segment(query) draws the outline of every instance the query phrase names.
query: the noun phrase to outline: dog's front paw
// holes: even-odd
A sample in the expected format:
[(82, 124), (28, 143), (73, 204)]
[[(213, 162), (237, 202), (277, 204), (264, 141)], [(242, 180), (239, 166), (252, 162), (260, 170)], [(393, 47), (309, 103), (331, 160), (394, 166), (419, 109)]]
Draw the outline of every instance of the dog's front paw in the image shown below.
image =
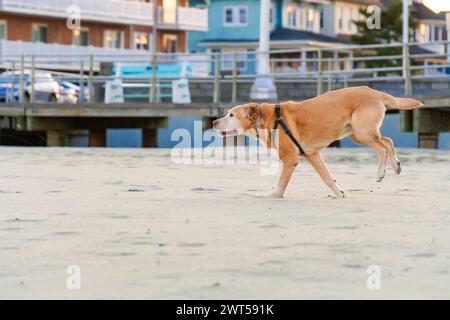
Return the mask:
[(265, 197), (268, 198), (276, 198), (281, 199), (279, 198), (284, 198), (284, 195), (276, 192), (273, 192), (271, 193)]
[(337, 198), (345, 198), (346, 196), (344, 191), (343, 190), (339, 190), (338, 194), (337, 192), (336, 194)]
[(400, 161), (397, 161), (396, 163), (397, 165), (395, 170), (394, 170), (397, 175), (399, 175), (401, 172), (401, 165)]
[(339, 191), (334, 192), (334, 195), (329, 195), (328, 197), (336, 199), (339, 199), (346, 198), (346, 196), (343, 190), (339, 190)]

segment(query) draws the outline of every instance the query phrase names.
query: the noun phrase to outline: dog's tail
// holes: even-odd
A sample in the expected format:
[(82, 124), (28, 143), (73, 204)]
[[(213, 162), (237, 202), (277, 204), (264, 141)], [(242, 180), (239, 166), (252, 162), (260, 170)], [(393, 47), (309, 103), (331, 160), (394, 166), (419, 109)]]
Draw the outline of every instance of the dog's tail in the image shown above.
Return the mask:
[(399, 109), (406, 110), (412, 110), (423, 106), (423, 103), (415, 99), (409, 98), (397, 98), (393, 96), (383, 92), (378, 92), (380, 98), (383, 103), (388, 106)]

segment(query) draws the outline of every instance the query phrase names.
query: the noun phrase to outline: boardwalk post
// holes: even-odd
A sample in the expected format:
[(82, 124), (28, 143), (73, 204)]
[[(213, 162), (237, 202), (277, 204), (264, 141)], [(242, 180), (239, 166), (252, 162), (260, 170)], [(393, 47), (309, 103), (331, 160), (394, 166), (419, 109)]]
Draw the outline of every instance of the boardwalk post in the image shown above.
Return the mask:
[(16, 64), (14, 60), (12, 63), (12, 85), (11, 90), (12, 88), (11, 92), (12, 96), (11, 95), (11, 99), (14, 103), (14, 91), (16, 78), (15, 76)]
[(402, 6), (403, 13), (403, 17), (402, 21), (403, 23), (402, 28), (403, 58), (403, 68), (404, 88), (404, 92), (406, 96), (412, 95), (412, 87), (410, 69), (409, 45), (409, 0), (403, 0), (403, 8)]
[(318, 97), (321, 93), (322, 95), (322, 50), (319, 48), (317, 52), (317, 95)]
[[(412, 95), (412, 86), (410, 70), (409, 43), (409, 0), (403, 0), (403, 22), (402, 29), (403, 27), (402, 42), (402, 57), (403, 55), (402, 64), (402, 69), (404, 84), (404, 95), (408, 96)], [(400, 124), (401, 130), (409, 132), (413, 131), (414, 116), (412, 111), (402, 110), (400, 112)]]
[(232, 80), (232, 101), (234, 104), (237, 100), (237, 53), (235, 50), (233, 53), (233, 61)]
[(157, 85), (156, 76), (157, 63), (156, 60), (156, 53), (152, 54), (151, 67), (152, 65), (152, 73), (150, 91), (149, 102), (152, 103), (156, 102)]
[(157, 61), (158, 43), (158, 35), (159, 13), (159, 1), (152, 1), (153, 5), (152, 16), (153, 21), (152, 34), (152, 43), (151, 50), (152, 58), (151, 62), (152, 68), (152, 74), (150, 90), (149, 102), (152, 103), (156, 102), (157, 85), (156, 76)]
[(31, 59), (31, 90), (29, 102), (32, 103), (34, 102), (35, 94), (35, 56), (33, 55)]
[(220, 78), (219, 71), (220, 73), (219, 60), (219, 52), (215, 52), (214, 55), (214, 91), (213, 102), (217, 104), (218, 103), (220, 102)]
[(332, 74), (330, 73), (328, 73), (328, 86), (327, 90), (328, 92), (332, 91)]
[(19, 88), (20, 90), (19, 95), (19, 102), (22, 103), (24, 102), (24, 67), (25, 59), (23, 55), (22, 55), (20, 59), (20, 69), (19, 84)]
[(84, 62), (85, 61), (81, 60), (80, 65), (80, 80), (79, 78), (80, 86), (79, 85), (80, 89), (78, 100), (79, 100), (78, 102), (82, 104), (83, 102), (84, 104)]
[(337, 50), (336, 49), (333, 53), (333, 70), (336, 71), (339, 69), (339, 54)]
[(88, 84), (88, 88), (89, 94), (88, 98), (89, 103), (92, 103), (93, 101), (93, 77), (94, 61), (94, 57), (92, 53), (90, 56), (90, 64)]
[(348, 86), (348, 77), (347, 73), (344, 73), (343, 76), (344, 88), (347, 88)]
[(302, 73), (306, 73), (307, 71), (307, 52), (305, 48), (302, 48), (301, 53), (300, 62), (301, 60), (300, 65), (301, 65), (300, 69)]
[(403, 64), (404, 84), (404, 92), (405, 96), (409, 96), (412, 95), (412, 83), (411, 76), (410, 63), (409, 48), (409, 44), (404, 44), (403, 47), (403, 53), (404, 57), (403, 60)]

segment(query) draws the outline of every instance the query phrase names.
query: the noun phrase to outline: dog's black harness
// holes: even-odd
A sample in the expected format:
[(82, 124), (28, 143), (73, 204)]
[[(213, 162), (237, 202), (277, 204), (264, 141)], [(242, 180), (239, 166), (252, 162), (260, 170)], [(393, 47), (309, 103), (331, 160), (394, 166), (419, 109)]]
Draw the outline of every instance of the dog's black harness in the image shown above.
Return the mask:
[(303, 149), (286, 124), (281, 118), (281, 108), (280, 104), (276, 104), (275, 107), (275, 114), (276, 118), (275, 123), (273, 130), (277, 129), (279, 125), (281, 126), (286, 134), (290, 139), (297, 147), (299, 149), (299, 153), (301, 154), (305, 154), (304, 150)]

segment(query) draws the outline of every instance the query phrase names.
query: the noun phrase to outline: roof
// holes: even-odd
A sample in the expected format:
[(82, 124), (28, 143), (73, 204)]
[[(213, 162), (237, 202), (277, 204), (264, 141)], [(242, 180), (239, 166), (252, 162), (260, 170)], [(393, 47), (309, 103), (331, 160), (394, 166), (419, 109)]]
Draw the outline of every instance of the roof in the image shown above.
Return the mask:
[(412, 46), (409, 51), (411, 55), (422, 54), (435, 54), (436, 52), (431, 51), (422, 47), (416, 46)]
[(348, 43), (347, 41), (334, 37), (322, 34), (315, 33), (310, 31), (290, 29), (281, 27), (272, 32), (270, 38), (271, 41), (286, 41), (293, 40), (300, 41), (298, 40), (309, 41), (330, 42), (334, 43), (338, 42), (339, 43)]
[(423, 20), (444, 20), (445, 22), (445, 14), (444, 12), (436, 13), (422, 3), (414, 3), (412, 10), (412, 14), (416, 19)]
[[(411, 9), (411, 13), (414, 18), (420, 20), (441, 20), (445, 21), (445, 12), (436, 13), (424, 4), (419, 2), (414, 1)], [(400, 0), (382, 0), (383, 4), (385, 5), (389, 5), (394, 2)]]
[[(334, 43), (350, 43), (348, 41), (334, 37), (303, 30), (297, 30), (285, 28), (280, 27), (273, 31), (270, 36), (270, 41), (312, 41)], [(252, 39), (205, 39), (199, 43), (257, 43), (259, 40), (256, 38)]]
[(372, 5), (381, 5), (382, 1), (383, 0), (336, 0), (334, 1), (344, 2), (348, 2), (357, 4)]

